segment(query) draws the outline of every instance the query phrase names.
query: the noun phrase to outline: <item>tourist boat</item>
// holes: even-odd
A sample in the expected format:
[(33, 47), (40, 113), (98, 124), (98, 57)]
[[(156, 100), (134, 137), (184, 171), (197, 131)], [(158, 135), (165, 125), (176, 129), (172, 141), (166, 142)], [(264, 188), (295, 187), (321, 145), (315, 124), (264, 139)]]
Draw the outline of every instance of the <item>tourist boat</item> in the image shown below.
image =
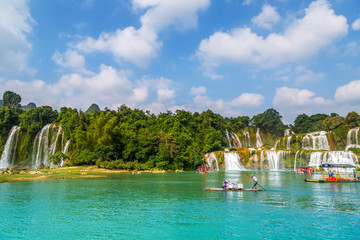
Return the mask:
[(205, 188), (205, 190), (210, 191), (263, 191), (260, 189), (252, 189), (236, 188), (224, 188), (226, 189), (222, 188)]
[(354, 176), (353, 172), (349, 173), (345, 169), (350, 168), (355, 169), (356, 165), (346, 164), (323, 164), (319, 166), (319, 167), (324, 169), (325, 171), (311, 173), (307, 173), (306, 172), (304, 181), (309, 182), (317, 182), (324, 183), (328, 182), (333, 183), (353, 183), (360, 182), (360, 177)]

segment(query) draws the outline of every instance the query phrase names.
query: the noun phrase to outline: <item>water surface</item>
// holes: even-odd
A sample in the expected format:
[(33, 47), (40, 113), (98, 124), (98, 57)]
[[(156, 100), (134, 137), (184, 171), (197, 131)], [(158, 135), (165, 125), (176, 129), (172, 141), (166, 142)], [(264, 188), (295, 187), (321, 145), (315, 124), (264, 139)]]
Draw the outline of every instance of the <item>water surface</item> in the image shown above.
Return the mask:
[[(360, 184), (350, 183), (337, 184), (333, 183), (308, 183), (303, 181), (303, 176), (280, 172), (256, 171), (257, 172), (219, 171), (204, 176), (191, 173), (177, 173), (157, 174), (145, 173), (137, 175), (127, 174), (117, 174), (105, 179), (62, 180), (9, 183), (0, 184), (0, 239), (326, 239), (359, 239), (360, 231)], [(248, 177), (252, 172), (256, 175), (261, 185), (267, 191), (259, 192), (204, 192), (203, 187), (219, 187), (224, 179), (234, 182), (243, 182), (245, 187), (250, 187), (252, 182)]]

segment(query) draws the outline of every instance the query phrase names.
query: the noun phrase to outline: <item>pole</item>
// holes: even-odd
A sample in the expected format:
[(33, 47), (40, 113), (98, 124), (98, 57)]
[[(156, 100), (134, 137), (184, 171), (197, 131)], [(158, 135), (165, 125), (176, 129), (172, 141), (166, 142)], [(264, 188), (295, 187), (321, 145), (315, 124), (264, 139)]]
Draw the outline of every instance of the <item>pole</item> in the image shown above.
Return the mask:
[[(251, 180), (251, 176), (250, 176), (242, 169), (241, 169), (240, 165), (238, 165), (239, 169), (244, 172), (246, 176), (248, 176)], [(257, 186), (258, 184), (260, 188), (261, 187), (263, 190), (267, 190), (258, 183)], [(237, 163), (236, 162), (236, 164), (237, 164)]]

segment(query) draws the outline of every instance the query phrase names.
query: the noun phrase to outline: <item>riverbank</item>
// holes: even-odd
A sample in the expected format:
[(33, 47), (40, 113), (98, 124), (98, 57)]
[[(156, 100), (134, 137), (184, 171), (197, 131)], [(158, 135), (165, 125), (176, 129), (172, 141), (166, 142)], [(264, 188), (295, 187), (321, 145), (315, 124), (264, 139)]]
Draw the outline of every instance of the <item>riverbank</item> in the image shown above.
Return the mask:
[[(162, 170), (146, 170), (142, 171), (120, 170), (113, 170), (101, 168), (94, 166), (78, 166), (74, 167), (64, 167), (52, 169), (17, 169), (9, 170), (0, 172), (0, 183), (9, 182), (33, 181), (40, 180), (45, 180), (68, 179), (80, 179), (101, 178), (105, 178), (112, 174), (133, 173), (131, 174), (152, 173), (165, 173), (168, 171)], [(182, 172), (177, 170), (176, 172)]]

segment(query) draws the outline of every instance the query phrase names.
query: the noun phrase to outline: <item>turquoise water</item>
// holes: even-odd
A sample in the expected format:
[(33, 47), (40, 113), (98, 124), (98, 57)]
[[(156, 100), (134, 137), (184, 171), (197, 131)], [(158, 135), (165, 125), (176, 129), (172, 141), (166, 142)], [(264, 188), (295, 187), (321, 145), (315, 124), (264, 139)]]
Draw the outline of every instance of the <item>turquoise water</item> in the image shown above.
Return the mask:
[(41, 181), (0, 184), (0, 239), (360, 239), (360, 184), (309, 183), (303, 182), (303, 176), (290, 174), (286, 172), (274, 172), (260, 171), (247, 173), (257, 175), (260, 185), (268, 190), (261, 192), (204, 192), (203, 187), (219, 187), (224, 179), (243, 182), (245, 187), (251, 187), (251, 180), (242, 172), (229, 172), (219, 171), (204, 176), (192, 173), (142, 174), (137, 175), (127, 174), (115, 175), (105, 179), (67, 180)]

